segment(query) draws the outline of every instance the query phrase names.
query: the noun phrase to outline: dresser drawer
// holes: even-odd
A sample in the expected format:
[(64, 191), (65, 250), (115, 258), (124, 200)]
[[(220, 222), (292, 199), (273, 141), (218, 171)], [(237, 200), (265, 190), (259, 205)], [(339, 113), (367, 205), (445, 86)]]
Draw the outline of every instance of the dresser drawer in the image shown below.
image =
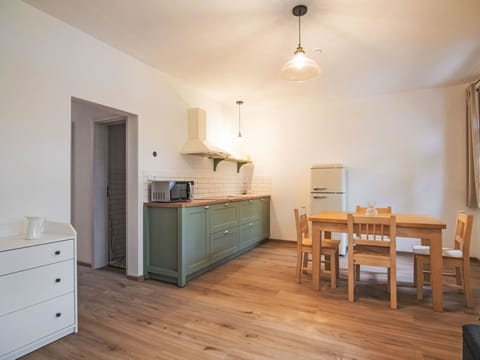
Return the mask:
[(11, 273), (66, 260), (73, 259), (74, 251), (74, 241), (73, 240), (68, 240), (17, 249), (0, 252), (0, 276)]
[(14, 273), (0, 277), (0, 287), (1, 291), (0, 302), (0, 316), (19, 310), (25, 307), (30, 306), (73, 291), (74, 289), (74, 268), (73, 259), (62, 262), (48, 265), (24, 271)]
[(29, 344), (39, 339), (71, 326), (73, 333), (74, 319), (74, 294), (70, 293), (65, 295), (13, 313), (0, 317), (0, 357), (9, 353), (26, 344)]

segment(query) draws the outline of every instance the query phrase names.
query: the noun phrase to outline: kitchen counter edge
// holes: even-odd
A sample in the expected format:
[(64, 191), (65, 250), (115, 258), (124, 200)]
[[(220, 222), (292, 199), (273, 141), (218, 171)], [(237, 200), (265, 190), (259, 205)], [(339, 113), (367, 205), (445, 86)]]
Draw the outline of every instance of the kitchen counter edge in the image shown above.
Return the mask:
[(184, 202), (175, 202), (169, 203), (165, 202), (145, 202), (143, 206), (151, 207), (174, 208), (182, 208), (209, 205), (227, 203), (237, 202), (256, 199), (266, 198), (270, 198), (271, 195), (262, 194), (264, 195), (246, 195), (232, 196), (218, 197), (207, 199), (194, 199), (190, 201)]

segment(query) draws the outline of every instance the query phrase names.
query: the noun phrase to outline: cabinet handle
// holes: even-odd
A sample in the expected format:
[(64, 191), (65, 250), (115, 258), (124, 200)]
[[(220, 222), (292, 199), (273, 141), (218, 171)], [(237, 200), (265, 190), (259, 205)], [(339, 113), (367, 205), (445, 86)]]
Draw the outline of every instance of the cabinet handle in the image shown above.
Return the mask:
[(224, 206), (229, 206), (229, 203), (225, 203)]
[(54, 315), (58, 318), (61, 317), (62, 314), (60, 313), (62, 312), (58, 312)]
[(264, 201), (264, 198), (259, 199), (262, 201)]
[(250, 226), (251, 226), (254, 224), (252, 223), (247, 224)]
[(61, 282), (61, 278), (56, 278), (55, 281), (56, 283), (60, 283)]
[(224, 234), (228, 234), (229, 232), (229, 230), (225, 230), (224, 233)]
[(249, 200), (249, 203), (253, 203), (253, 200)]
[(209, 206), (207, 205), (203, 208), (205, 209), (209, 209)]
[(56, 250), (54, 254), (56, 255), (60, 255), (61, 253), (61, 251), (60, 250)]

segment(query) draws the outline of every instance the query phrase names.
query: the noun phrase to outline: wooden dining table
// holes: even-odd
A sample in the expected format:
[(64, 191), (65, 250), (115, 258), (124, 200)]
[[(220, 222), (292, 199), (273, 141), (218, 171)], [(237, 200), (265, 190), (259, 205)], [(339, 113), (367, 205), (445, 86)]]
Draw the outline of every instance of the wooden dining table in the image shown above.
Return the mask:
[[(443, 306), (442, 241), (442, 231), (446, 228), (446, 224), (432, 216), (411, 214), (392, 214), (396, 216), (396, 228), (398, 237), (415, 238), (422, 239), (422, 243), (430, 243), (432, 299), (434, 311), (443, 312)], [(340, 211), (321, 211), (321, 212), (310, 215), (309, 219), (312, 223), (312, 279), (314, 289), (320, 290), (321, 254), (321, 240), (324, 238), (330, 238), (332, 232), (347, 233), (347, 214), (350, 212)]]

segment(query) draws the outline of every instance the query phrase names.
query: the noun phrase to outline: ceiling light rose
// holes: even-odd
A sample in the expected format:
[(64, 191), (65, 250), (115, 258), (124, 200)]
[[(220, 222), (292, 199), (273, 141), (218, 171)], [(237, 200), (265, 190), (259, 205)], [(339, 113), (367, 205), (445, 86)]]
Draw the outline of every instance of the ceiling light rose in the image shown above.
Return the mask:
[(281, 79), (289, 81), (303, 81), (311, 79), (319, 75), (321, 71), (317, 63), (313, 60), (307, 57), (303, 48), (301, 45), (301, 36), (300, 17), (306, 14), (308, 8), (304, 5), (297, 5), (292, 10), (293, 15), (298, 17), (299, 21), (299, 32), (298, 30), (299, 38), (298, 45), (293, 58), (284, 65), (281, 72)]

